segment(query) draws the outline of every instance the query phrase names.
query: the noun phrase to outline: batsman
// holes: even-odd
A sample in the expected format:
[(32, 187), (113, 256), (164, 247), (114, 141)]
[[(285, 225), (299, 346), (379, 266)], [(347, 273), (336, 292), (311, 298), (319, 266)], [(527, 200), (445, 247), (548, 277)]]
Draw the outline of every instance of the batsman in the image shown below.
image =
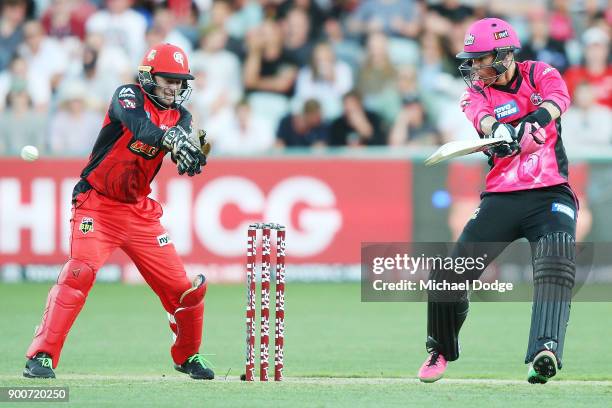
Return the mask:
[(169, 152), (179, 174), (196, 175), (206, 163), (207, 145), (204, 138), (200, 142), (191, 138), (192, 116), (183, 106), (192, 91), (188, 81), (195, 79), (190, 73), (187, 57), (182, 49), (170, 44), (158, 44), (146, 53), (138, 70), (138, 84), (122, 85), (115, 91), (90, 157), (73, 191), (71, 224), (70, 257), (59, 274), (56, 284), (50, 289), (42, 320), (26, 353), (27, 360), (23, 375), (32, 378), (54, 378), (64, 342), (94, 283), (97, 272), (114, 250), (120, 248), (130, 257), (147, 283), (158, 296), (167, 313), (174, 340), (170, 352), (175, 368), (195, 379), (212, 379), (215, 375), (199, 352), (202, 336), (205, 295), (207, 284), (203, 275), (199, 275), (193, 283), (189, 281), (182, 263), (169, 236), (160, 223), (162, 208), (160, 204), (148, 196), (151, 192), (150, 184), (161, 167), (165, 155)]
[[(505, 21), (495, 18), (486, 18), (472, 23), (464, 37), (464, 50), (456, 56), (464, 61), (458, 67), (468, 87), (461, 100), (461, 108), (473, 125), (480, 137), (504, 137), (508, 142), (487, 150), (490, 167), (480, 205), (464, 228), (454, 248), (454, 256), (477, 256), (487, 253), (485, 265), (489, 263), (512, 241), (524, 237), (531, 243), (534, 289), (530, 332), (525, 360), (528, 365), (528, 382), (544, 384), (561, 369), (566, 330), (569, 318), (571, 294), (575, 278), (575, 237), (578, 202), (568, 183), (568, 162), (561, 136), (561, 115), (567, 110), (570, 100), (566, 85), (556, 69), (542, 62), (532, 61), (516, 62), (515, 57), (521, 46), (515, 30)], [(468, 293), (461, 291), (429, 291), (426, 349), (429, 355), (417, 375), (424, 382), (435, 382), (443, 376), (449, 362), (459, 358), (458, 334), (468, 313)], [(430, 277), (436, 281), (478, 279), (485, 269), (461, 277), (453, 271), (432, 270)]]

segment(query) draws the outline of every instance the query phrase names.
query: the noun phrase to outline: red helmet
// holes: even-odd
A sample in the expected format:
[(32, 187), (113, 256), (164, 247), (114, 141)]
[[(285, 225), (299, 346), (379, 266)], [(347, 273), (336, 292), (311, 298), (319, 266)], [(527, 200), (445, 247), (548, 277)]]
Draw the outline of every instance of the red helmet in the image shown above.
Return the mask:
[(186, 55), (182, 49), (174, 45), (166, 43), (167, 44), (159, 44), (151, 48), (144, 57), (138, 70), (142, 72), (142, 68), (150, 67), (149, 72), (153, 75), (158, 75), (170, 78), (190, 80), (196, 79), (190, 73), (188, 60)]
[(187, 80), (195, 80), (194, 76), (190, 73), (188, 60), (186, 55), (182, 49), (174, 45), (166, 43), (167, 44), (159, 44), (151, 48), (145, 55), (138, 69), (138, 79), (140, 84), (144, 90), (160, 107), (168, 108), (160, 103), (154, 89), (159, 86), (154, 79), (155, 76), (182, 80), (183, 84), (178, 95), (175, 96), (175, 104), (180, 105), (188, 99), (191, 93), (191, 87), (188, 85)]

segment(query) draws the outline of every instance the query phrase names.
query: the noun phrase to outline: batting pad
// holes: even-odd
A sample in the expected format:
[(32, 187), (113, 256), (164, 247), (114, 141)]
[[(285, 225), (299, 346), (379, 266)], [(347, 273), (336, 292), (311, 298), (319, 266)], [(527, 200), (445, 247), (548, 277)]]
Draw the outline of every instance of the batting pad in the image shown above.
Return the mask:
[(530, 363), (538, 352), (544, 350), (552, 351), (556, 355), (559, 368), (563, 365), (561, 364), (565, 335), (569, 319), (572, 290), (575, 280), (575, 243), (573, 235), (563, 232), (555, 232), (543, 236), (537, 243), (533, 261), (534, 271), (534, 292), (529, 340), (525, 363)]

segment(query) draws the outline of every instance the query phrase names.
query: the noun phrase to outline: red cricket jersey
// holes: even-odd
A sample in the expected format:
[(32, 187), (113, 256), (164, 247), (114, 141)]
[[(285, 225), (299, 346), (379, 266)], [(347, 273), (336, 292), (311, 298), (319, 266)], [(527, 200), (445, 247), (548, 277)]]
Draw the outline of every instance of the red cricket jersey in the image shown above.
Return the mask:
[(104, 196), (124, 203), (136, 203), (149, 195), (151, 191), (150, 184), (159, 170), (167, 150), (161, 146), (161, 140), (166, 130), (175, 125), (180, 125), (190, 133), (192, 116), (183, 106), (167, 109), (161, 108), (148, 97), (139, 85), (128, 84), (119, 87), (114, 93), (101, 130), (95, 143), (87, 165), (81, 174), (81, 179), (74, 189), (73, 197), (92, 188)]

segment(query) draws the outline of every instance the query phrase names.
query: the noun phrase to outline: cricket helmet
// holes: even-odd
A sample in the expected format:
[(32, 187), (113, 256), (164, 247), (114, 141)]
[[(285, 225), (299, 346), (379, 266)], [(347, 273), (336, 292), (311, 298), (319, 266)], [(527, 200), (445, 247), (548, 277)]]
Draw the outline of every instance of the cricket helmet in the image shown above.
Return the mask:
[[(463, 51), (457, 54), (456, 57), (465, 61), (458, 67), (467, 85), (473, 88), (478, 80), (485, 80), (496, 79), (507, 71), (508, 67), (504, 63), (508, 54), (517, 52), (521, 46), (520, 41), (513, 27), (507, 22), (498, 18), (486, 18), (474, 22), (467, 30), (464, 40), (464, 46)], [(476, 74), (476, 70), (471, 69), (473, 60), (487, 55), (494, 55), (494, 60), (490, 65), (482, 66), (478, 66), (478, 70), (490, 67), (494, 69), (496, 74), (494, 76), (486, 78), (479, 78)]]
[(155, 76), (182, 80), (182, 85), (180, 90), (175, 97), (175, 104), (180, 105), (188, 99), (191, 93), (191, 88), (187, 81), (196, 79), (190, 72), (188, 59), (184, 51), (180, 48), (168, 43), (155, 45), (146, 53), (138, 69), (138, 81), (148, 95), (159, 105), (158, 97), (154, 93), (154, 89), (159, 86), (155, 80)]

